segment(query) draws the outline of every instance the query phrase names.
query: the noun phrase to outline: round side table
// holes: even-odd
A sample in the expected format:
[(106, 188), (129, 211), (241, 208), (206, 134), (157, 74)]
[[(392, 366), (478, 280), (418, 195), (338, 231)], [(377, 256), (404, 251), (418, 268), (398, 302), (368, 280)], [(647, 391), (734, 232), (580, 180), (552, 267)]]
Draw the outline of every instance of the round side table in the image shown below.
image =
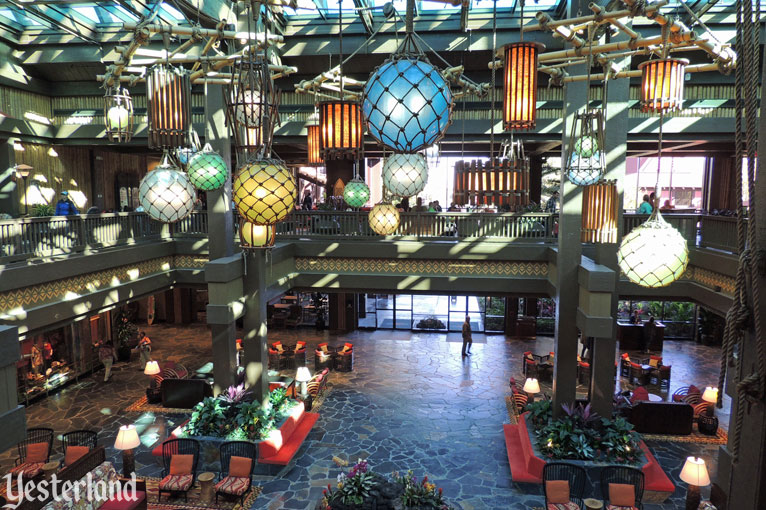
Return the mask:
[(44, 476), (46, 480), (50, 481), (52, 477), (58, 470), (59, 466), (59, 462), (49, 462), (44, 464), (42, 468)]
[(711, 436), (716, 436), (717, 434), (719, 422), (718, 418), (714, 416), (702, 415), (698, 419), (698, 429), (700, 433)]
[(211, 472), (202, 472), (197, 478), (200, 484), (200, 500), (205, 503), (209, 503), (213, 500), (214, 494), (214, 484), (215, 474)]
[(582, 501), (586, 510), (601, 510), (604, 508), (603, 501), (591, 498), (587, 498)]

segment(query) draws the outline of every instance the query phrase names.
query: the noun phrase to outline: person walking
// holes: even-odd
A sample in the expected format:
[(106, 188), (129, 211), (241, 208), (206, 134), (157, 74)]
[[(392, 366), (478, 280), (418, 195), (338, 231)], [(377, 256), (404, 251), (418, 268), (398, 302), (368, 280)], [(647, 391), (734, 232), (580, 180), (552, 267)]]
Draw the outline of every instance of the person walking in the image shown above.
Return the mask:
[(655, 321), (654, 316), (650, 316), (649, 320), (643, 327), (643, 353), (650, 353), (650, 348), (656, 336), (657, 328)]
[(462, 348), (462, 355), (464, 358), (467, 354), (471, 354), (470, 349), (472, 345), (472, 338), (470, 322), (470, 316), (466, 315), (464, 323), (462, 327), (462, 337), (463, 341)]
[(95, 343), (94, 347), (98, 348), (98, 355), (99, 359), (103, 364), (105, 368), (104, 382), (108, 382), (111, 376), (111, 371), (115, 354), (112, 342), (109, 340), (105, 340)]
[(552, 213), (557, 213), (559, 204), (559, 192), (554, 190), (550, 197), (546, 203), (545, 212)]
[(61, 192), (59, 201), (57, 202), (55, 210), (55, 216), (67, 216), (80, 214), (79, 213), (78, 209), (69, 197), (68, 191), (65, 190)]
[(139, 341), (136, 348), (140, 353), (140, 369), (144, 370), (147, 362), (152, 360), (151, 359), (152, 343), (149, 337), (145, 334), (142, 330), (139, 334)]

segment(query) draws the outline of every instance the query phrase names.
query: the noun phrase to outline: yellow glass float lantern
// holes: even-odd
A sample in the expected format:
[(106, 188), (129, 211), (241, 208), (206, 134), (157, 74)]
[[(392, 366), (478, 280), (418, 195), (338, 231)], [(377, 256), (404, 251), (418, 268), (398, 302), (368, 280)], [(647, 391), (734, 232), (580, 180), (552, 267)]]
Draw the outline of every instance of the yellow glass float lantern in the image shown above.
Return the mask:
[(375, 232), (380, 235), (391, 235), (398, 229), (400, 222), (400, 214), (398, 210), (393, 204), (382, 202), (375, 205), (370, 211), (368, 217), (369, 227)]
[(297, 185), (289, 169), (280, 161), (272, 159), (259, 159), (247, 163), (241, 167), (233, 183), (233, 198), (238, 212), (245, 220), (257, 225), (272, 225), (282, 220), (294, 209), (297, 197)]

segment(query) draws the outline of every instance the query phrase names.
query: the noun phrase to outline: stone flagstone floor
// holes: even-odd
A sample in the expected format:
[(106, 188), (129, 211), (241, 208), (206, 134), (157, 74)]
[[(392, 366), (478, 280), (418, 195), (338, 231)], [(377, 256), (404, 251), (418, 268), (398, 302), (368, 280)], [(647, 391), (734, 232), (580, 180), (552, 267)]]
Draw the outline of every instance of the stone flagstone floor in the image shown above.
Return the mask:
[[(542, 506), (541, 486), (512, 483), (501, 425), (509, 422), (504, 399), (510, 375), (520, 378), (520, 356), (523, 351), (548, 352), (553, 343), (549, 337), (531, 341), (506, 340), (503, 336), (486, 336), (486, 343), (474, 342), (472, 357), (460, 358), (461, 343), (448, 341), (446, 335), (387, 331), (359, 332), (338, 336), (306, 329), (270, 332), (270, 339), (293, 343), (299, 339), (309, 341), (309, 354), (318, 342), (329, 340), (331, 344), (352, 341), (355, 346), (355, 365), (352, 374), (333, 373), (330, 380), (332, 388), (319, 411), (321, 418), (296, 456), (295, 464), (281, 477), (261, 477), (256, 481), (264, 490), (252, 507), (272, 510), (313, 508), (327, 483), (333, 483), (341, 470), (333, 460), (334, 455), (352, 463), (359, 457), (368, 459), (372, 469), (385, 474), (413, 469), (417, 477), (425, 476), (442, 488), (457, 509), (525, 509)], [(141, 395), (148, 382), (135, 360), (130, 365), (118, 364), (112, 383), (102, 384), (103, 372), (90, 376), (29, 407), (27, 415), (28, 426), (52, 426), (58, 434), (80, 428), (99, 430), (99, 442), (107, 447), (107, 455), (121, 468), (120, 453), (112, 447), (119, 425), (137, 422), (144, 443), (135, 451), (139, 475), (159, 476), (159, 467), (149, 450), (186, 417), (182, 415), (124, 413), (124, 409)], [(210, 360), (210, 335), (206, 327), (197, 325), (181, 327), (158, 325), (146, 328), (155, 345), (154, 359), (179, 361), (193, 370)], [(673, 366), (673, 388), (691, 383), (704, 386), (716, 380), (720, 350), (688, 343), (667, 341), (664, 356)], [(686, 455), (703, 456), (715, 477), (717, 446), (651, 441), (649, 446), (678, 488), (664, 505), (644, 505), (645, 510), (682, 509), (687, 487), (677, 478)], [(7, 472), (16, 455), (14, 448), (0, 455), (0, 471)], [(309, 366), (314, 371), (310, 353)]]

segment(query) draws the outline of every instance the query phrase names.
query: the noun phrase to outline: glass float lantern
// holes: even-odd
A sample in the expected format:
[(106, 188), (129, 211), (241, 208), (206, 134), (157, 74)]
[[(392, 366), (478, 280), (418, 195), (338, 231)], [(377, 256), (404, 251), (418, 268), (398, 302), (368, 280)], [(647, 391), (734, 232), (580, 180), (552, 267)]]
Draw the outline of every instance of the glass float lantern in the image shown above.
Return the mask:
[(187, 175), (174, 165), (166, 152), (160, 165), (145, 176), (142, 180), (139, 187), (139, 200), (140, 204), (151, 218), (166, 223), (173, 223), (183, 219), (192, 212), (196, 199), (196, 192)]
[(182, 147), (180, 147), (175, 150), (175, 155), (181, 167), (188, 170), (188, 164), (190, 160), (200, 149), (200, 143), (199, 138), (194, 130), (190, 129), (187, 143)]
[(680, 278), (684, 273), (688, 264), (688, 249), (686, 239), (662, 217), (659, 211), (656, 207), (649, 219), (644, 223), (635, 228), (623, 238), (617, 254), (619, 267), (630, 281), (644, 287), (652, 288), (665, 287)]
[(323, 160), (334, 159), (358, 159), (363, 141), (363, 131), (362, 114), (360, 106), (357, 102), (338, 99), (319, 103), (320, 149), (320, 155)]
[(347, 205), (353, 208), (361, 208), (366, 204), (370, 197), (370, 190), (364, 181), (360, 179), (358, 175), (357, 175), (346, 184), (343, 191), (343, 198)]
[(273, 159), (258, 159), (247, 163), (241, 167), (233, 183), (233, 199), (239, 214), (245, 220), (257, 225), (272, 225), (282, 220), (294, 209), (297, 195), (297, 185), (289, 169), (280, 161)]
[(315, 113), (310, 116), (305, 126), (307, 131), (307, 166), (323, 166), (324, 162), (320, 150), (320, 130), (318, 113)]
[(584, 187), (583, 192), (581, 242), (588, 243), (617, 243), (617, 217), (618, 197), (616, 181), (602, 181), (596, 184)]
[(121, 143), (130, 141), (132, 137), (134, 125), (133, 106), (132, 99), (127, 89), (121, 89), (118, 87), (115, 89), (109, 89), (104, 97), (104, 118), (107, 136), (110, 141)]
[(443, 137), (450, 123), (453, 100), (449, 84), (439, 70), (422, 55), (405, 55), (397, 54), (382, 64), (370, 75), (364, 90), (363, 111), (367, 124), (369, 134), (376, 140), (393, 151), (405, 153), (414, 153), (431, 145)]
[(565, 161), (567, 175), (571, 183), (580, 186), (587, 186), (597, 183), (601, 178), (605, 170), (603, 119), (601, 111), (597, 110), (576, 114), (572, 127), (568, 147), (568, 154)]
[(536, 121), (537, 79), (538, 57), (539, 52), (544, 49), (544, 45), (534, 42), (518, 42), (505, 45), (503, 115), (504, 129), (508, 131), (534, 129)]
[(187, 173), (192, 184), (200, 191), (211, 191), (219, 189), (224, 185), (228, 176), (228, 169), (226, 163), (221, 155), (213, 150), (210, 144), (206, 144), (202, 150), (194, 154), (189, 161), (187, 167)]
[(376, 233), (380, 235), (391, 235), (398, 229), (400, 222), (400, 214), (397, 208), (391, 204), (386, 202), (382, 202), (375, 205), (370, 211), (368, 217), (368, 222), (371, 229)]
[(273, 246), (275, 242), (275, 225), (257, 225), (247, 221), (242, 221), (240, 225), (240, 234), (241, 246), (247, 248), (265, 248)]
[(394, 154), (386, 159), (383, 166), (382, 175), (383, 184), (392, 195), (399, 197), (410, 197), (418, 194), (424, 189), (428, 178), (428, 169), (426, 159), (422, 154)]
[(189, 75), (184, 69), (164, 64), (157, 64), (151, 68), (147, 80), (148, 141), (151, 148), (175, 148), (182, 147), (186, 144), (191, 126), (191, 84)]
[(638, 66), (642, 73), (640, 105), (643, 112), (662, 113), (681, 110), (684, 96), (684, 82), (685, 70), (688, 60), (682, 59), (661, 59), (644, 62)]

